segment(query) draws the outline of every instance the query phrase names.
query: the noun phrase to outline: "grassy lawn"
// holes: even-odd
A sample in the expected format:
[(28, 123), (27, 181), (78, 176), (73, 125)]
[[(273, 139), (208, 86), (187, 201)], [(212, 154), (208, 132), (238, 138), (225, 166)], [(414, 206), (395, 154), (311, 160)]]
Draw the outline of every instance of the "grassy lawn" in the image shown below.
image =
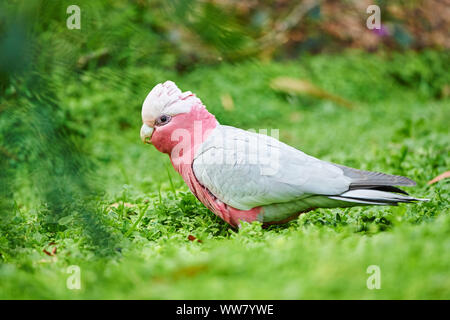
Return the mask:
[[(79, 74), (55, 75), (53, 79), (55, 97), (69, 114), (72, 125), (84, 134), (83, 148), (95, 158), (95, 168), (88, 177), (103, 192), (90, 202), (108, 239), (103, 247), (79, 220), (83, 218), (83, 212), (75, 212), (51, 222), (44, 221), (46, 206), (37, 202), (25, 172), (21, 177), (21, 191), (16, 194), (16, 212), (7, 233), (0, 234), (0, 299), (7, 299), (104, 299), (450, 299), (450, 240), (449, 179), (427, 186), (428, 181), (449, 169), (449, 133), (450, 101), (439, 90), (450, 81), (444, 66), (450, 61), (445, 53), (374, 55), (351, 52), (338, 55), (321, 55), (288, 62), (226, 64), (199, 67), (182, 74), (150, 67), (121, 68), (108, 66)], [(357, 168), (407, 176), (417, 181), (417, 187), (405, 189), (415, 197), (430, 198), (430, 202), (392, 207), (360, 207), (349, 209), (321, 209), (305, 214), (287, 225), (264, 229), (258, 224), (246, 224), (239, 230), (232, 229), (197, 201), (171, 166), (168, 157), (139, 141), (141, 103), (153, 85), (168, 79), (175, 81), (181, 89), (195, 92), (221, 123), (247, 129), (280, 129), (280, 140), (322, 159)], [(333, 102), (304, 95), (292, 95), (274, 91), (269, 84), (277, 75), (304, 79), (327, 91), (351, 101), (355, 106), (350, 110)], [(67, 289), (67, 268), (72, 265), (80, 266), (81, 274), (81, 290)], [(366, 269), (374, 264), (381, 271), (381, 289), (369, 290), (366, 284), (369, 274)], [(223, 96), (232, 98), (234, 107), (223, 108)]]

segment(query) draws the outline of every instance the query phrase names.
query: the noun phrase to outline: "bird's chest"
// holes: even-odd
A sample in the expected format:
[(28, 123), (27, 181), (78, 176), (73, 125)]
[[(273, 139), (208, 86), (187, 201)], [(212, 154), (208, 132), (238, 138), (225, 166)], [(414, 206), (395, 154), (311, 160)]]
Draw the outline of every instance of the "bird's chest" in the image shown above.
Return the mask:
[(250, 210), (240, 210), (232, 207), (226, 204), (212, 194), (207, 188), (200, 184), (195, 175), (191, 164), (185, 164), (175, 165), (173, 161), (172, 162), (175, 170), (179, 172), (191, 191), (197, 198), (200, 201), (210, 210), (232, 226), (238, 226), (240, 220), (250, 222), (258, 220), (258, 216), (261, 211), (261, 207), (254, 208)]

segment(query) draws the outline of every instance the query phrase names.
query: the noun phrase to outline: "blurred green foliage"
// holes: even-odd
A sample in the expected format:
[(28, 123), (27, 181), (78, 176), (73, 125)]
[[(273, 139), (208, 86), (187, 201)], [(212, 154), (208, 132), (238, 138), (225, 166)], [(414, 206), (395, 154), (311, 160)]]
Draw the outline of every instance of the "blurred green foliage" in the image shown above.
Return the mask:
[[(68, 30), (66, 24), (68, 1), (13, 1), (0, 4), (0, 298), (396, 298), (449, 298), (449, 186), (448, 179), (427, 187), (426, 182), (449, 168), (448, 120), (449, 116), (449, 53), (436, 45), (434, 49), (406, 51), (384, 38), (376, 43), (377, 53), (368, 53), (366, 43), (351, 43), (358, 50), (343, 50), (348, 43), (329, 31), (327, 13), (336, 10), (333, 0), (307, 9), (304, 23), (283, 32), (288, 41), (279, 45), (277, 36), (266, 47), (260, 43), (294, 8), (265, 0), (255, 8), (250, 2), (174, 1), (150, 1), (78, 2), (81, 9), (81, 30)], [(239, 231), (233, 230), (199, 203), (171, 168), (167, 157), (139, 141), (140, 109), (145, 96), (154, 85), (170, 78), (183, 89), (195, 92), (221, 123), (244, 128), (279, 128), (281, 140), (312, 155), (349, 166), (409, 176), (417, 181), (419, 186), (409, 192), (432, 200), (428, 203), (391, 207), (316, 210), (287, 225), (262, 229), (259, 224), (246, 225)], [(279, 75), (300, 78), (355, 103), (355, 110), (348, 110), (332, 102), (305, 95), (283, 94), (270, 89), (270, 82)], [(82, 291), (67, 290), (65, 269), (73, 263), (82, 267)], [(382, 269), (382, 291), (366, 289), (366, 268), (374, 263)], [(233, 101), (234, 109), (224, 107), (223, 96)], [(188, 241), (190, 235), (202, 241)]]

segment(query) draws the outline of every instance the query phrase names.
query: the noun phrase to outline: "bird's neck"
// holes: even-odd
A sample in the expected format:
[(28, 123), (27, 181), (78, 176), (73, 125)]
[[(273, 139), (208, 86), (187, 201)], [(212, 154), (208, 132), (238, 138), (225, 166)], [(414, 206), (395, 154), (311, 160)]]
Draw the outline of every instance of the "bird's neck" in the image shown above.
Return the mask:
[(182, 165), (191, 165), (196, 151), (203, 143), (211, 133), (219, 124), (214, 115), (208, 112), (206, 108), (201, 104), (197, 104), (192, 107), (190, 112), (177, 115), (172, 118), (171, 123), (163, 127), (164, 132), (158, 128), (155, 132), (152, 142), (159, 151), (169, 154), (172, 162), (176, 170), (180, 172)]

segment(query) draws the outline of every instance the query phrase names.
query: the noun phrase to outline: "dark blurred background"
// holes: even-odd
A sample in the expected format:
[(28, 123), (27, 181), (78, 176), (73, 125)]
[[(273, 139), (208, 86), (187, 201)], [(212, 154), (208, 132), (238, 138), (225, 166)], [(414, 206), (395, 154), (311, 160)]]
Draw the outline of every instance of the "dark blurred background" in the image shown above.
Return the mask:
[[(77, 32), (66, 27), (66, 19), (70, 16), (65, 12), (71, 1), (33, 1), (10, 1), (2, 4), (1, 18), (2, 46), (1, 72), (26, 67), (25, 62), (33, 58), (42, 63), (46, 61), (54, 65), (66, 65), (74, 70), (87, 68), (92, 64), (117, 64), (122, 66), (153, 63), (160, 66), (184, 71), (199, 64), (216, 64), (222, 61), (239, 61), (251, 57), (270, 60), (296, 58), (303, 53), (339, 52), (352, 47), (370, 52), (380, 50), (419, 50), (427, 48), (448, 49), (450, 45), (448, 34), (450, 25), (449, 2), (444, 0), (390, 1), (288, 1), (284, 0), (264, 1), (238, 0), (206, 1), (158, 1), (80, 1), (76, 4), (81, 8), (81, 29)], [(366, 21), (370, 15), (365, 10), (372, 4), (379, 5), (381, 12), (381, 30), (367, 30)]]

